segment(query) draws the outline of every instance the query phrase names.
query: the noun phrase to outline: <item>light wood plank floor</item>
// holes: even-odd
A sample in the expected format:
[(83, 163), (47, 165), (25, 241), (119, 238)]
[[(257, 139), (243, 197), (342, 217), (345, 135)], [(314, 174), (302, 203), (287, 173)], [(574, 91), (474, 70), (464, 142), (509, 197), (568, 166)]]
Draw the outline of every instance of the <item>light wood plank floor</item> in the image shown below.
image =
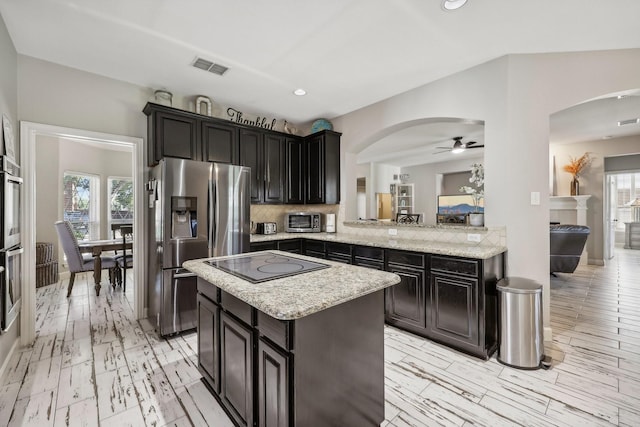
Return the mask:
[[(606, 267), (581, 266), (576, 273), (551, 280), (551, 311), (554, 341), (546, 344), (546, 353), (554, 357), (552, 370), (524, 371), (505, 367), (493, 359), (484, 362), (391, 327), (385, 327), (386, 427), (445, 425), (467, 426), (474, 425), (497, 426), (530, 425), (543, 426), (640, 425), (640, 255), (640, 251), (619, 250), (614, 260)], [(37, 290), (36, 343), (14, 354), (0, 382), (0, 425), (19, 426), (231, 426), (229, 420), (202, 384), (196, 366), (196, 334), (188, 333), (166, 340), (159, 339), (148, 322), (132, 320), (131, 294), (104, 288), (100, 297), (95, 297), (90, 275), (79, 275), (71, 299), (65, 296), (67, 280)]]

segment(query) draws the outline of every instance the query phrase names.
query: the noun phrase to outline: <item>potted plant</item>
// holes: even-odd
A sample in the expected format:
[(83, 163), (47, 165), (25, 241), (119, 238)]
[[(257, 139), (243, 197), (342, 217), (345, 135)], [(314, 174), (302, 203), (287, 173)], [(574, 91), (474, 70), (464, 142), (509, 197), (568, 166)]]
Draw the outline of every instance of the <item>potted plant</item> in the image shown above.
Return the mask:
[(484, 226), (484, 213), (480, 211), (480, 202), (484, 197), (484, 169), (482, 164), (475, 163), (471, 165), (471, 176), (468, 181), (474, 186), (461, 186), (459, 190), (460, 192), (472, 195), (474, 207), (474, 212), (470, 212), (468, 215), (470, 225), (475, 226)]

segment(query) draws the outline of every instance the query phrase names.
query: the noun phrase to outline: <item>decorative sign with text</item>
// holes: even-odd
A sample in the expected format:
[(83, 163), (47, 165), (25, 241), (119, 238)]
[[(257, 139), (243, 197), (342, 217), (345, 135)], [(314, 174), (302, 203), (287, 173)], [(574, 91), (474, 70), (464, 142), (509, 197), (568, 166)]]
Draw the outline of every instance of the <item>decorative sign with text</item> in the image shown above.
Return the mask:
[(276, 123), (276, 119), (274, 118), (270, 120), (265, 117), (258, 116), (254, 119), (246, 117), (244, 113), (233, 108), (229, 107), (227, 110), (227, 115), (229, 116), (229, 120), (236, 123), (248, 125), (262, 128), (270, 130), (274, 130)]

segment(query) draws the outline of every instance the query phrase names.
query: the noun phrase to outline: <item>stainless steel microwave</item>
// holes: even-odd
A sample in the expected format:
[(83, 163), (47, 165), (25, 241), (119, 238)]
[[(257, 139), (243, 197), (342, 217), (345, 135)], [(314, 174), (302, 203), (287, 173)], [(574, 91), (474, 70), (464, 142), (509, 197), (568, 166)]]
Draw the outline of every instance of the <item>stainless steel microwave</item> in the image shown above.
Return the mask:
[(321, 232), (321, 214), (316, 212), (293, 212), (285, 214), (285, 232)]

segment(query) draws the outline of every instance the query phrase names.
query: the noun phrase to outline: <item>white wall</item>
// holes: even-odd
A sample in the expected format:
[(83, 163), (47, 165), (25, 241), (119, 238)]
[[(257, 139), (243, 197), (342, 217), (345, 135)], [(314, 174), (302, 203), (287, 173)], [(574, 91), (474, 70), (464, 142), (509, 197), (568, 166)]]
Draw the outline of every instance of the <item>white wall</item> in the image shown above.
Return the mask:
[(68, 171), (92, 174), (100, 177), (100, 219), (101, 224), (100, 235), (102, 239), (111, 238), (111, 232), (108, 228), (107, 218), (108, 212), (108, 194), (107, 181), (109, 177), (132, 177), (132, 152), (117, 151), (93, 145), (89, 145), (61, 138), (45, 136), (37, 136), (36, 141), (37, 150), (36, 155), (36, 241), (54, 242), (54, 259), (58, 259), (62, 270), (62, 253), (58, 253), (58, 238), (52, 223), (62, 219), (63, 201), (63, 189), (62, 182), (64, 173)]
[[(378, 210), (377, 205), (376, 193), (390, 193), (390, 184), (394, 182), (393, 175), (398, 175), (400, 172), (400, 167), (379, 163), (370, 163), (370, 179), (367, 183), (367, 193), (368, 197), (370, 218), (376, 218)], [(353, 219), (357, 219), (354, 215)]]
[(570, 196), (570, 183), (573, 176), (563, 170), (563, 166), (568, 163), (570, 157), (578, 157), (587, 152), (591, 153), (593, 161), (579, 177), (581, 195), (591, 195), (587, 203), (587, 225), (592, 229), (586, 247), (589, 257), (589, 264), (603, 265), (604, 259), (604, 231), (603, 226), (604, 204), (604, 158), (619, 155), (640, 153), (640, 136), (633, 136), (603, 140), (598, 140), (573, 144), (550, 144), (549, 154), (551, 158), (555, 155), (557, 184), (557, 196)]
[[(7, 30), (1, 14), (0, 17), (0, 114), (4, 114), (11, 120), (13, 127), (16, 152), (16, 156), (19, 160), (18, 118), (17, 105), (17, 54)], [(6, 333), (0, 335), (0, 369), (3, 366), (11, 349), (16, 342), (19, 336), (20, 324), (19, 318)]]
[[(548, 262), (549, 258), (549, 118), (551, 114), (583, 101), (605, 94), (640, 87), (640, 49), (553, 54), (511, 55), (497, 59), (361, 109), (333, 120), (334, 127), (343, 133), (342, 200), (353, 200), (355, 154), (380, 138), (389, 128), (402, 126), (406, 122), (433, 117), (454, 117), (481, 120), (485, 122), (485, 204), (487, 226), (505, 226), (507, 231), (507, 275), (522, 276), (541, 282), (544, 289), (545, 327), (550, 339)], [(529, 203), (532, 191), (541, 192), (542, 204), (534, 206)], [(353, 208), (347, 204), (343, 212), (345, 218), (354, 219)]]
[(438, 175), (448, 173), (465, 171), (470, 169), (471, 164), (483, 161), (483, 157), (479, 156), (475, 158), (468, 158), (459, 160), (414, 166), (402, 168), (401, 173), (409, 173), (411, 177), (409, 181), (414, 183), (415, 195), (415, 213), (424, 213), (423, 222), (426, 224), (436, 224), (437, 202), (437, 196), (439, 193), (439, 182)]

